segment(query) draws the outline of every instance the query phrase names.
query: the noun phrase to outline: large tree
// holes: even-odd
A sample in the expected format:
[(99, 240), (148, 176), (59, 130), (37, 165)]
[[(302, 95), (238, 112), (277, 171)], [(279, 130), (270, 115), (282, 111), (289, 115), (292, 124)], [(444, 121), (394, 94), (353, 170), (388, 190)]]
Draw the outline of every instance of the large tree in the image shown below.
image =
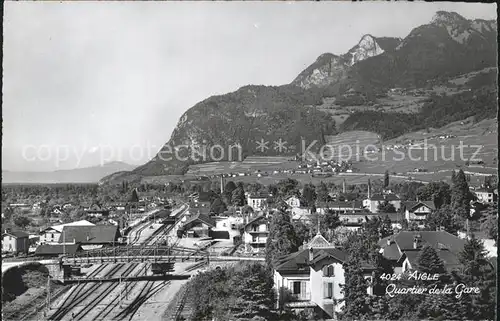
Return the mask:
[(480, 288), (478, 293), (463, 294), (462, 307), (466, 314), (462, 316), (466, 319), (492, 320), (495, 318), (496, 296), (496, 270), (494, 266), (487, 257), (487, 252), (484, 247), (483, 242), (472, 235), (466, 242), (463, 249), (459, 254), (459, 260), (463, 267), (460, 274), (461, 282), (467, 286)]
[(470, 211), (470, 207), (471, 195), (465, 174), (461, 168), (457, 174), (456, 174), (452, 189), (451, 196), (451, 204), (453, 209), (455, 210), (459, 209), (463, 209), (465, 214), (468, 217)]
[(345, 304), (342, 310), (342, 318), (349, 320), (357, 320), (362, 319), (371, 312), (367, 299), (367, 289), (368, 285), (367, 280), (365, 280), (361, 266), (361, 261), (351, 255), (344, 265), (345, 284), (341, 286), (344, 296)]
[(456, 234), (461, 227), (461, 225), (455, 212), (449, 204), (440, 208), (435, 212), (431, 215), (428, 215), (425, 222), (425, 229), (432, 231), (439, 230), (442, 228), (449, 233)]
[(270, 320), (274, 315), (273, 311), (275, 300), (273, 285), (273, 279), (271, 274), (264, 266), (257, 262), (248, 264), (240, 271), (236, 272), (230, 283), (235, 298), (230, 306), (231, 314), (236, 318), (248, 318), (261, 317)]
[(301, 245), (291, 221), (290, 215), (287, 212), (279, 211), (274, 213), (271, 219), (266, 246), (266, 262), (269, 268), (272, 268), (278, 257), (289, 254), (298, 250), (299, 246)]
[(446, 270), (443, 262), (434, 248), (430, 246), (423, 246), (425, 247), (421, 250), (417, 260), (418, 270), (421, 273), (445, 275), (446, 274)]
[(393, 204), (388, 202), (389, 201), (384, 201), (384, 202), (379, 204), (378, 207), (377, 206), (379, 212), (386, 213), (395, 213), (396, 211), (396, 209), (394, 205)]
[(444, 182), (430, 182), (430, 183), (418, 189), (417, 196), (420, 201), (433, 201), (436, 208), (440, 208), (441, 206), (450, 204), (451, 200), (451, 192), (450, 185)]
[(315, 189), (315, 186), (312, 184), (306, 184), (303, 189), (302, 196), (305, 201), (306, 201), (306, 205), (311, 208), (313, 206), (314, 206), (317, 196)]
[(321, 181), (319, 185), (316, 188), (317, 200), (321, 202), (327, 202), (331, 200), (331, 198), (329, 195), (329, 193), (327, 185), (322, 181)]
[(235, 206), (241, 206), (245, 205), (245, 192), (242, 186), (238, 186), (232, 193), (231, 199), (231, 203)]
[(389, 186), (390, 180), (389, 176), (389, 172), (387, 169), (384, 174), (384, 181), (383, 186), (384, 188), (388, 188)]

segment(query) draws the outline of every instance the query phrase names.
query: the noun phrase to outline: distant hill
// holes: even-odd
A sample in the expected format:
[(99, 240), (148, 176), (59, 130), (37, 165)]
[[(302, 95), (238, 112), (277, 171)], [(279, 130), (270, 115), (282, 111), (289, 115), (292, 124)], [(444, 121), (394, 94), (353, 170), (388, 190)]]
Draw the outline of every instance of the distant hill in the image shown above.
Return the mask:
[[(103, 179), (101, 183), (115, 183), (125, 179), (139, 179), (143, 177), (186, 173), (190, 165), (218, 160), (228, 160), (217, 153), (212, 157), (199, 157), (217, 145), (227, 148), (234, 144), (241, 144), (244, 156), (249, 155), (274, 156), (294, 155), (302, 140), (324, 142), (326, 136), (335, 134), (340, 130), (363, 130), (375, 132), (385, 140), (428, 126), (442, 127), (448, 123), (473, 116), (478, 120), (496, 117), (496, 88), (492, 89), (496, 69), (489, 74), (476, 77), (468, 86), (478, 90), (450, 97), (433, 96), (417, 114), (404, 114), (379, 112), (368, 107), (366, 111), (353, 113), (346, 120), (342, 128), (338, 128), (331, 114), (318, 110), (317, 106), (322, 104), (326, 97), (339, 97), (349, 91), (363, 95), (363, 103), (373, 102), (392, 87), (424, 88), (448, 81), (462, 75), (497, 65), (497, 36), (496, 21), (468, 20), (454, 12), (438, 11), (429, 24), (415, 27), (406, 38), (377, 37), (367, 34), (345, 54), (323, 53), (289, 84), (281, 86), (245, 86), (232, 93), (211, 97), (198, 103), (183, 114), (172, 134), (171, 138), (153, 159), (130, 172), (116, 173)], [(280, 138), (286, 140), (288, 149), (278, 154), (273, 143)], [(258, 152), (256, 144), (261, 138), (269, 142), (268, 148)], [(179, 160), (194, 153), (197, 159)], [(180, 145), (179, 157), (171, 157)]]
[(113, 173), (121, 171), (132, 171), (137, 166), (121, 162), (111, 162), (103, 165), (69, 170), (61, 170), (49, 172), (26, 172), (6, 171), (2, 171), (2, 183), (25, 183), (29, 184), (34, 183), (48, 184), (57, 183), (96, 183), (104, 177)]

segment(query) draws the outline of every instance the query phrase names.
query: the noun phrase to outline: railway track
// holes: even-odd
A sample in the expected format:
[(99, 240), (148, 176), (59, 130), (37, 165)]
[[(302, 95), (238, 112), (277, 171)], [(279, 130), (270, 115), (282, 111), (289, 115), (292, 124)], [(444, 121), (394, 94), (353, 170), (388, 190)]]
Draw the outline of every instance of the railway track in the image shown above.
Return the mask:
[[(109, 316), (113, 310), (118, 307), (121, 302), (121, 296), (115, 296), (106, 306), (103, 310), (102, 310), (95, 316), (93, 320), (108, 320), (112, 319)], [(137, 283), (130, 283), (131, 284), (131, 288), (129, 290), (129, 285), (128, 281), (125, 286), (125, 287), (124, 291), (128, 293), (130, 292), (136, 287)], [(147, 264), (137, 273), (140, 274), (144, 269), (144, 272), (147, 268)], [(119, 282), (118, 285), (120, 285)]]
[[(113, 283), (105, 285), (98, 283), (87, 286), (88, 284), (79, 285), (66, 298), (49, 320), (60, 320), (71, 311), (90, 297), (95, 295), (88, 304), (75, 314), (73, 313), (73, 320), (81, 320), (89, 315), (99, 303), (109, 297), (112, 293), (122, 283)], [(163, 225), (139, 245), (137, 244), (140, 239), (141, 233), (153, 223), (149, 222), (137, 229), (131, 243), (126, 246), (131, 255), (142, 254), (146, 253), (153, 254), (156, 249), (144, 248), (155, 244), (165, 236), (169, 234), (175, 226), (175, 224)], [(160, 291), (171, 283), (170, 281), (163, 281), (158, 284), (158, 281), (146, 281), (138, 296), (124, 309), (119, 312), (119, 313), (113, 320), (118, 317), (122, 319), (131, 318), (150, 297)], [(112, 314), (121, 302), (120, 296), (115, 296), (96, 316), (92, 315), (92, 320), (111, 320)], [(105, 276), (110, 277), (116, 274), (123, 268), (124, 264), (118, 264), (111, 269)], [(129, 275), (137, 267), (137, 263), (133, 263), (120, 274), (125, 277)], [(140, 283), (131, 283), (131, 288), (127, 283), (126, 287), (129, 292), (136, 288)], [(193, 252), (196, 250), (185, 248), (180, 251), (186, 251)], [(178, 212), (176, 216), (180, 215), (185, 212), (185, 208)], [(90, 278), (99, 273), (92, 274), (87, 277)], [(147, 268), (146, 264), (142, 270)], [(111, 253), (114, 249), (107, 252)], [(101, 288), (105, 288), (98, 292)]]
[[(110, 283), (97, 295), (82, 309), (73, 315), (73, 320), (81, 320), (90, 312), (114, 290), (118, 287), (119, 283)], [(132, 264), (126, 268), (126, 269), (122, 274), (126, 276), (132, 272), (136, 268), (138, 264)]]
[(157, 293), (165, 287), (171, 284), (171, 281), (163, 281), (159, 284), (154, 285), (155, 281), (148, 281), (146, 283), (137, 297), (123, 310), (113, 319), (118, 320), (127, 320), (125, 319), (131, 320), (136, 313), (143, 304), (151, 297)]
[[(48, 319), (51, 320), (60, 320), (74, 308), (79, 304), (89, 297), (101, 284), (91, 284), (89, 287), (87, 283), (82, 285), (77, 285), (75, 289), (68, 295), (59, 307)], [(118, 272), (125, 264), (118, 264), (112, 268), (105, 276), (112, 276)], [(85, 288), (86, 292), (82, 292)], [(89, 274), (89, 279), (91, 276)]]

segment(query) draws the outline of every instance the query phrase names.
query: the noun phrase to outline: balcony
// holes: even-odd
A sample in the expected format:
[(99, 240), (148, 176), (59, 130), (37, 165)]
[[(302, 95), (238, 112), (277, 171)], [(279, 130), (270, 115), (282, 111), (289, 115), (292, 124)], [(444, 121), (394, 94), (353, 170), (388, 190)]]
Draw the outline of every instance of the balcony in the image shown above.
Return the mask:
[(307, 293), (291, 294), (291, 300), (296, 301), (309, 301), (311, 300), (311, 296), (309, 292), (305, 292)]
[(266, 228), (266, 230), (249, 230), (248, 233), (251, 234), (267, 234), (269, 232)]

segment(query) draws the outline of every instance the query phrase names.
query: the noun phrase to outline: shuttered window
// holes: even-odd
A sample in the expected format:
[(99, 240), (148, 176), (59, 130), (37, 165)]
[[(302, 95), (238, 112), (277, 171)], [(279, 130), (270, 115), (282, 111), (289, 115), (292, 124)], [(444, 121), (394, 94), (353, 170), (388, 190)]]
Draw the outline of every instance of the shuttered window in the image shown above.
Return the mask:
[(334, 276), (334, 266), (332, 265), (327, 265), (322, 268), (324, 278), (325, 277), (330, 277)]
[(323, 284), (324, 298), (332, 298), (333, 296), (333, 283), (331, 282), (324, 282)]

